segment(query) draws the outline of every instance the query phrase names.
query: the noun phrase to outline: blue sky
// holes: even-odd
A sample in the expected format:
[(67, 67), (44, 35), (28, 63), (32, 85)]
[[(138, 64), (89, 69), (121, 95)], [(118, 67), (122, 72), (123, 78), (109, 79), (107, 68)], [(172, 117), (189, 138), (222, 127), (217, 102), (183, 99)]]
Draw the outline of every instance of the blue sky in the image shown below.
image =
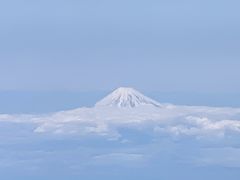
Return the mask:
[(120, 86), (131, 86), (144, 91), (177, 92), (220, 93), (235, 93), (240, 91), (239, 79), (240, 37), (239, 33), (240, 27), (239, 19), (240, 15), (238, 8), (240, 4), (238, 1), (206, 1), (178, 1), (174, 0), (168, 1), (157, 1), (153, 0), (147, 1), (115, 1), (105, 0), (100, 2), (95, 0), (85, 1), (64, 0), (58, 1), (54, 0), (48, 1), (20, 1), (0, 1), (0, 83), (0, 91), (75, 91), (79, 92), (94, 91), (108, 91)]
[[(195, 105), (240, 107), (240, 50), (240, 2), (236, 0), (118, 0), (6, 0), (0, 0), (0, 177), (5, 180), (53, 180), (74, 180), (78, 179), (91, 180), (101, 179), (105, 180), (120, 179), (157, 180), (161, 179), (172, 180), (227, 180), (239, 180), (240, 174), (240, 120), (240, 109), (229, 108), (191, 107)], [(91, 107), (99, 100), (111, 91), (119, 86), (131, 86), (158, 101), (191, 106), (189, 107), (173, 106), (156, 109), (138, 109), (130, 111), (115, 109), (81, 108), (75, 111), (62, 111), (86, 106)], [(23, 115), (23, 113), (33, 113), (33, 115)]]

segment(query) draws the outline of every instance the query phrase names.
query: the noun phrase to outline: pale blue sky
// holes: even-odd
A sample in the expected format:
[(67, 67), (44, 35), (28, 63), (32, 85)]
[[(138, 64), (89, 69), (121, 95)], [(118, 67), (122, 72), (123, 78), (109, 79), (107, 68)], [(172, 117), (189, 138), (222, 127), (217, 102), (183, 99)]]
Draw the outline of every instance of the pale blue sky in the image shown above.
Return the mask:
[[(162, 103), (168, 102), (173, 104), (240, 107), (240, 0), (235, 0), (0, 0), (0, 114), (44, 113), (44, 119), (48, 117), (47, 113), (77, 108), (84, 106), (90, 107), (112, 90), (120, 86), (131, 86), (148, 96)], [(61, 123), (61, 113), (55, 120), (51, 118), (42, 125), (53, 129), (54, 133), (34, 133), (40, 124), (28, 123), (27, 119), (37, 120), (40, 116), (11, 116), (1, 115), (0, 126), (0, 174), (2, 180), (74, 180), (78, 179), (91, 180), (99, 179), (104, 180), (120, 179), (156, 180), (162, 179), (171, 180), (240, 180), (240, 157), (239, 111), (232, 114), (230, 109), (222, 112), (218, 109), (208, 109), (214, 115), (206, 119), (206, 113), (194, 113), (186, 117), (181, 116), (172, 127), (166, 122), (143, 124), (139, 122), (126, 126), (112, 122), (106, 125), (96, 121), (100, 128), (107, 129), (107, 133), (97, 135), (91, 132), (94, 126), (93, 122), (80, 124), (66, 120), (76, 117), (81, 119), (81, 115), (71, 114)], [(109, 136), (108, 131), (120, 133), (119, 140)], [(60, 134), (63, 126), (71, 132), (70, 134)], [(56, 127), (61, 131), (54, 131), (54, 122), (60, 122)], [(179, 128), (187, 134), (178, 135)], [(80, 131), (73, 134), (75, 128)], [(214, 122), (221, 118), (219, 124)], [(102, 117), (96, 116), (97, 121)], [(83, 135), (86, 130), (90, 133)], [(98, 126), (94, 130), (98, 133)], [(11, 118), (17, 122), (11, 122)], [(168, 130), (173, 132), (168, 134)]]
[(240, 57), (240, 23), (239, 1), (230, 0), (226, 1), (213, 0), (193, 1), (187, 0), (181, 1), (173, 0), (167, 1), (163, 0), (133, 1), (124, 0), (120, 1), (105, 0), (101, 1), (93, 0), (83, 1), (67, 0), (48, 0), (36, 1), (10, 0), (0, 2), (0, 91), (75, 91), (79, 92), (94, 91), (108, 91), (120, 86), (131, 86), (144, 91), (178, 92), (215, 93), (237, 93), (240, 89), (239, 77)]

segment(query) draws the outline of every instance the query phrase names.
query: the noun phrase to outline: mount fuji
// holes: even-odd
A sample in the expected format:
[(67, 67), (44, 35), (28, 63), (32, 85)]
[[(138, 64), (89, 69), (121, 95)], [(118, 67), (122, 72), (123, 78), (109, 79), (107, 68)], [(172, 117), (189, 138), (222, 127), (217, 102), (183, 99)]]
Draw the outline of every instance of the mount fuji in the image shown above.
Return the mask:
[(148, 106), (161, 107), (161, 104), (145, 96), (139, 92), (132, 88), (129, 88), (121, 87), (112, 92), (112, 93), (97, 103), (96, 102), (96, 107), (104, 107), (102, 106), (109, 107), (130, 108), (134, 108), (140, 106)]
[[(83, 107), (72, 110), (58, 112), (53, 114), (53, 119), (59, 121), (82, 121), (93, 122), (93, 121), (97, 122), (108, 121), (113, 123), (121, 120), (121, 122), (130, 121), (135, 121), (147, 119), (154, 119), (153, 116), (161, 110), (166, 109), (168, 105), (161, 104), (154, 100), (143, 95), (143, 94), (132, 88), (126, 88), (122, 87), (115, 90), (104, 98), (95, 104), (95, 106), (90, 108)], [(54, 120), (48, 120), (48, 122), (52, 122)]]

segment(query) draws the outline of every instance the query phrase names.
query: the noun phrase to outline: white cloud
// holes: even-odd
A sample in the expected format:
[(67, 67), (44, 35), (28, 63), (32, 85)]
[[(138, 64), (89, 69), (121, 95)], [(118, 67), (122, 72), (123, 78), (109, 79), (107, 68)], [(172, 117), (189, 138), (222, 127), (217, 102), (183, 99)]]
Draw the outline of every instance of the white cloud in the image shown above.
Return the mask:
[[(0, 125), (11, 123), (9, 127), (10, 131), (13, 129), (12, 124), (20, 127), (15, 130), (21, 129), (21, 140), (23, 143), (26, 139), (32, 143), (37, 139), (44, 144), (43, 148), (47, 151), (49, 146), (54, 149), (53, 156), (47, 155), (43, 161), (54, 161), (61, 157), (62, 153), (61, 151), (66, 152), (65, 145), (71, 138), (79, 140), (82, 144), (78, 146), (79, 142), (75, 144), (75, 141), (70, 145), (67, 154), (62, 155), (71, 158), (71, 162), (66, 164), (70, 166), (79, 165), (80, 169), (84, 166), (119, 166), (123, 167), (127, 166), (136, 167), (147, 164), (154, 161), (174, 161), (175, 164), (179, 160), (185, 163), (190, 161), (196, 165), (210, 165), (239, 167), (238, 159), (234, 160), (234, 156), (240, 152), (237, 149), (231, 150), (232, 146), (240, 146), (238, 140), (240, 136), (240, 110), (231, 108), (190, 107), (182, 106), (172, 106), (171, 108), (167, 107), (157, 108), (135, 108), (130, 110), (122, 108), (81, 108), (70, 111), (64, 111), (46, 115), (0, 115)], [(8, 145), (7, 138), (17, 144), (20, 140), (15, 137), (17, 132), (10, 132), (6, 129), (7, 135), (2, 137), (3, 145)], [(55, 138), (62, 140), (67, 139), (62, 144), (65, 146), (59, 151), (58, 146), (54, 147), (45, 143), (46, 140)], [(27, 125), (26, 131), (32, 131), (24, 134), (20, 124)], [(86, 158), (80, 166), (77, 157)], [(84, 150), (78, 149), (82, 146), (86, 146), (90, 149)], [(205, 146), (212, 148), (212, 150), (206, 150)], [(214, 151), (219, 153), (212, 157)], [(16, 157), (14, 160), (18, 161), (20, 157)], [(1, 154), (6, 154), (9, 152), (5, 151)], [(222, 156), (227, 157), (221, 161)], [(175, 140), (180, 144), (174, 144)], [(53, 157), (58, 153), (59, 157)], [(73, 158), (72, 152), (76, 153)], [(29, 153), (33, 151), (30, 148)], [(40, 156), (36, 154), (37, 159)], [(40, 140), (45, 137), (47, 139)], [(174, 156), (174, 160), (170, 159)], [(52, 146), (58, 143), (57, 141)], [(13, 160), (9, 159), (10, 163)]]
[(21, 123), (33, 123), (36, 127), (34, 132), (39, 133), (68, 134), (92, 135), (93, 134), (101, 136), (111, 137), (117, 139), (121, 137), (120, 130), (124, 128), (137, 130), (141, 132), (148, 131), (155, 134), (162, 133), (167, 133), (176, 136), (194, 136), (198, 137), (205, 136), (212, 136), (223, 137), (227, 134), (240, 134), (240, 109), (228, 108), (195, 107), (179, 106), (171, 106), (171, 109), (167, 106), (162, 108), (150, 107), (141, 107), (129, 109), (127, 108), (102, 107), (88, 108), (80, 108), (75, 110), (59, 112), (47, 115), (0, 115), (0, 121), (4, 122)]

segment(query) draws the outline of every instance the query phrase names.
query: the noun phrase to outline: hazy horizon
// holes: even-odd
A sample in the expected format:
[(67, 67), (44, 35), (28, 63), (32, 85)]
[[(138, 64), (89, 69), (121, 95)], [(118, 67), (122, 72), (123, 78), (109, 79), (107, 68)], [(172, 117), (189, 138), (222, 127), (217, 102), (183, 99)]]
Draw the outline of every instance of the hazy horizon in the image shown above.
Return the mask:
[[(91, 107), (95, 105), (95, 103), (111, 92), (114, 89), (107, 91), (98, 91), (82, 92), (74, 91), (76, 92), (62, 91), (43, 92), (31, 91), (10, 91), (0, 92), (0, 99), (3, 101), (0, 101), (0, 113), (4, 114), (8, 113), (12, 114), (31, 113), (48, 113), (55, 112), (63, 110), (73, 109), (83, 107)], [(203, 93), (181, 92), (163, 92), (141, 91), (141, 92), (158, 101), (162, 103), (171, 103), (177, 105), (200, 106), (223, 107), (240, 107), (240, 101), (238, 97), (240, 97), (240, 93)]]

